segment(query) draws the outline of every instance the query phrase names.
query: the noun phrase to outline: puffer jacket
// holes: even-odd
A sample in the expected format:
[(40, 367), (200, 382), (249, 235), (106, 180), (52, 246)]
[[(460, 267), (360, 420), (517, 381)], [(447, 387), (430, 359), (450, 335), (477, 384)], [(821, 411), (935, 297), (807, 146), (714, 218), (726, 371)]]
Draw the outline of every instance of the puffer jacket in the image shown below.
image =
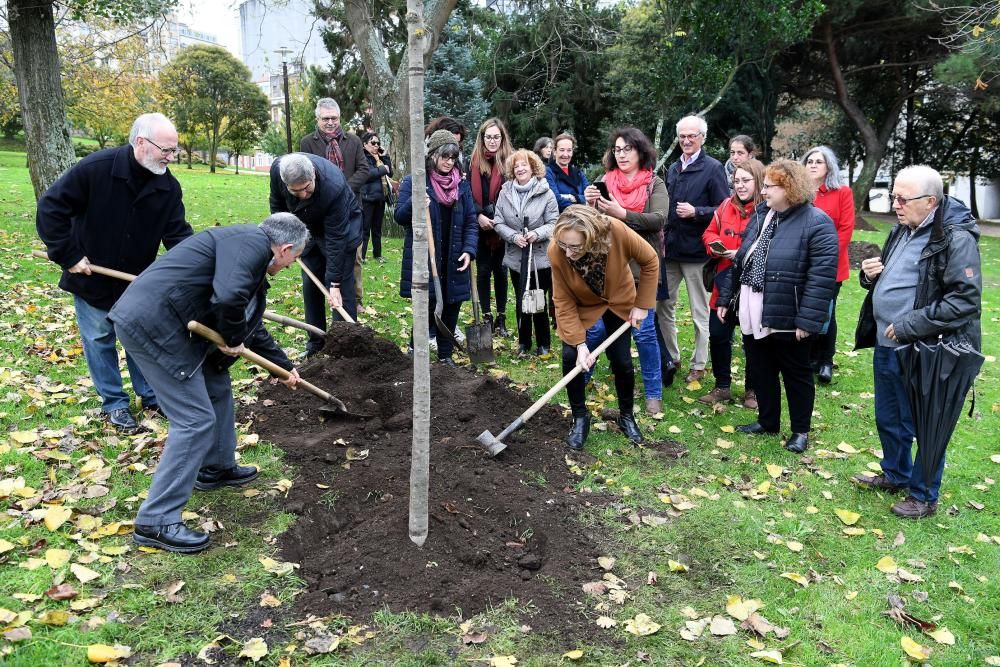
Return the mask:
[[(715, 258), (709, 246), (715, 241), (719, 241), (729, 250), (738, 250), (741, 244), (746, 227), (754, 210), (754, 205), (752, 201), (741, 205), (736, 198), (732, 197), (721, 204), (712, 219), (702, 236), (703, 241), (706, 251), (711, 257)], [(716, 307), (719, 289), (717, 283), (725, 278), (726, 273), (732, 265), (732, 260), (725, 258), (717, 258), (717, 276), (712, 288), (710, 307), (714, 309)]]
[(521, 272), (521, 258), (529, 249), (517, 247), (512, 238), (526, 230), (535, 232), (539, 238), (532, 244), (532, 259), (538, 270), (550, 267), (547, 251), (552, 232), (559, 213), (556, 199), (546, 179), (536, 177), (531, 190), (522, 205), (520, 198), (514, 189), (515, 181), (508, 181), (503, 184), (495, 208), (495, 230), (504, 241), (506, 245), (503, 264), (506, 268)]
[[(977, 350), (981, 350), (981, 308), (982, 286), (981, 261), (978, 245), (980, 232), (970, 211), (963, 202), (945, 195), (936, 210), (930, 237), (919, 259), (917, 289), (912, 311), (901, 321), (893, 323), (894, 333), (900, 343), (931, 339), (941, 335), (950, 335), (966, 340)], [(868, 291), (862, 306), (855, 336), (855, 349), (874, 347), (876, 343), (876, 326), (873, 308), (873, 288), (879, 277), (869, 281), (862, 270), (859, 274), (861, 286)], [(905, 225), (897, 224), (889, 233), (881, 255), (887, 258), (901, 237), (909, 231)]]
[[(546, 172), (546, 178), (550, 188), (556, 196), (559, 212), (571, 205), (578, 204), (586, 204), (586, 199), (584, 193), (589, 184), (586, 175), (579, 169), (571, 164), (567, 175), (555, 161), (547, 163)], [(572, 200), (564, 196), (568, 195)]]
[(360, 193), (360, 197), (363, 202), (379, 202), (385, 200), (385, 192), (383, 188), (383, 184), (387, 176), (391, 177), (393, 174), (391, 160), (388, 154), (384, 154), (380, 156), (382, 166), (377, 166), (374, 158), (366, 149), (365, 156), (368, 163), (368, 169), (365, 183), (361, 186)]
[[(781, 214), (767, 253), (764, 278), (762, 325), (768, 328), (787, 331), (798, 329), (815, 334), (821, 331), (829, 318), (829, 309), (834, 293), (838, 254), (837, 234), (832, 222), (824, 212), (807, 203), (789, 209)], [(727, 279), (717, 281), (719, 288), (718, 301), (723, 304), (729, 303), (733, 290), (740, 290), (740, 279), (749, 249), (761, 234), (769, 208), (763, 202), (755, 210), (748, 225), (739, 251)]]

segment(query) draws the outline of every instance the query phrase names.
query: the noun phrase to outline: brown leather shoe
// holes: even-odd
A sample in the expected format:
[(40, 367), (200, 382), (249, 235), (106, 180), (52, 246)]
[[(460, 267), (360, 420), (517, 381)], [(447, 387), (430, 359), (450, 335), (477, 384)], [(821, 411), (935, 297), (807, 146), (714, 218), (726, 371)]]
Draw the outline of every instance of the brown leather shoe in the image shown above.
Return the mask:
[(730, 388), (724, 388), (716, 387), (709, 393), (698, 398), (697, 400), (702, 403), (711, 405), (720, 402), (727, 402), (731, 401), (732, 397)]
[(896, 515), (903, 518), (918, 519), (931, 516), (936, 513), (937, 503), (929, 503), (920, 501), (912, 496), (907, 496), (904, 500), (896, 503), (891, 507), (891, 511)]
[(690, 383), (696, 380), (701, 380), (705, 376), (706, 372), (704, 369), (691, 369), (687, 375), (685, 379), (686, 383)]
[(758, 410), (758, 403), (756, 395), (754, 391), (750, 390), (751, 391), (746, 391), (742, 405), (745, 408), (753, 410)]
[(904, 492), (907, 488), (890, 483), (884, 475), (869, 476), (861, 474), (857, 474), (851, 477), (851, 481), (864, 488), (883, 491), (890, 493), (897, 493)]

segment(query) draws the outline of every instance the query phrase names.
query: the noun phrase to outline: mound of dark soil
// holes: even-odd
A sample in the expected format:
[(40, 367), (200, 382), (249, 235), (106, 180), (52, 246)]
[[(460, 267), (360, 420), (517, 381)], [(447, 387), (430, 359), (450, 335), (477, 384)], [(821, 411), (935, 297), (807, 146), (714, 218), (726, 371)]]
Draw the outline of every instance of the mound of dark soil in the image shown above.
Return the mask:
[(860, 269), (862, 260), (872, 258), (879, 257), (881, 253), (881, 249), (878, 245), (871, 243), (855, 241), (851, 241), (848, 248), (849, 264), (852, 269)]
[(562, 441), (569, 422), (553, 407), (544, 407), (522, 431), (506, 439), (509, 448), (495, 459), (476, 444), (475, 437), (488, 428), (496, 435), (531, 404), (530, 399), (489, 375), (432, 364), (430, 496), (429, 536), (421, 548), (408, 538), (408, 516), (412, 404), (412, 362), (391, 343), (358, 325), (335, 324), (328, 335), (325, 352), (299, 369), (303, 377), (345, 401), (350, 409), (375, 415), (368, 420), (320, 417), (320, 400), (302, 391), (290, 392), (282, 386), (264, 386), (251, 412), (257, 433), (282, 447), (298, 474), (284, 504), (299, 519), (280, 539), (282, 559), (297, 562), (309, 589), (298, 598), (299, 611), (322, 615), (339, 612), (360, 619), (381, 608), (471, 616), (514, 596), (537, 613), (524, 620), (536, 629), (590, 634), (597, 627), (583, 618), (582, 582), (601, 578), (595, 562), (601, 546), (579, 520), (595, 497), (577, 495)]

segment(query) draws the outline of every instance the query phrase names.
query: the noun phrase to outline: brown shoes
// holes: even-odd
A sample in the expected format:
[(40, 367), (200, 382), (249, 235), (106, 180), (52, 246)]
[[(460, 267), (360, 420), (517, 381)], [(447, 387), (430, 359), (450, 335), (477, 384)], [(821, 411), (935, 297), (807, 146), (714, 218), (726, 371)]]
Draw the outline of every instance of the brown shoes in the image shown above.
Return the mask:
[(905, 491), (906, 488), (893, 484), (883, 475), (870, 476), (857, 474), (851, 477), (851, 481), (864, 488), (883, 491), (890, 493), (899, 493)]
[(750, 390), (751, 391), (746, 391), (742, 405), (745, 408), (753, 410), (758, 410), (758, 404), (756, 395), (754, 391)]
[(894, 504), (891, 508), (892, 513), (902, 518), (915, 519), (919, 519), (931, 516), (936, 513), (937, 503), (929, 503), (920, 501), (912, 496), (907, 496), (905, 499)]
[(691, 369), (687, 375), (685, 379), (686, 383), (690, 383), (695, 381), (700, 380), (705, 376), (706, 372), (704, 369)]
[(709, 393), (700, 397), (697, 400), (702, 403), (712, 405), (719, 402), (727, 402), (731, 401), (732, 397), (730, 388), (724, 388), (716, 387)]

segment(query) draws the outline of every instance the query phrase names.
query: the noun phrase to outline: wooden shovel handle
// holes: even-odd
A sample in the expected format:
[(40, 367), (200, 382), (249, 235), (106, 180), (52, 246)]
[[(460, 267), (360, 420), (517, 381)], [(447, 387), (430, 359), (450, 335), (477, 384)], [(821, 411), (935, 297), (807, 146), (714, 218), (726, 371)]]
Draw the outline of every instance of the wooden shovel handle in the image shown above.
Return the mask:
[[(263, 368), (279, 378), (287, 380), (291, 376), (290, 372), (256, 353), (245, 348), (239, 355), (246, 360)], [(187, 328), (217, 345), (227, 346), (225, 342), (218, 332), (196, 321), (188, 321)], [(300, 378), (297, 384), (313, 394), (329, 402), (333, 398), (329, 393)]]
[[(315, 285), (328, 300), (330, 296), (329, 291), (318, 278), (305, 264), (299, 257), (296, 261), (300, 267), (307, 275)], [(356, 321), (341, 307), (334, 308), (345, 321), (353, 324)]]
[(434, 241), (432, 222), (429, 207), (425, 211), (425, 220), (427, 231), (427, 236), (428, 250), (430, 257), (430, 267), (432, 275), (435, 279), (439, 279), (439, 276), (436, 264), (436, 253)]
[[(136, 275), (108, 268), (93, 264), (90, 264), (90, 271), (94, 273), (123, 280), (129, 282), (135, 281)], [(37, 250), (33, 250), (32, 255), (37, 258), (49, 260), (48, 255), (43, 251)]]

